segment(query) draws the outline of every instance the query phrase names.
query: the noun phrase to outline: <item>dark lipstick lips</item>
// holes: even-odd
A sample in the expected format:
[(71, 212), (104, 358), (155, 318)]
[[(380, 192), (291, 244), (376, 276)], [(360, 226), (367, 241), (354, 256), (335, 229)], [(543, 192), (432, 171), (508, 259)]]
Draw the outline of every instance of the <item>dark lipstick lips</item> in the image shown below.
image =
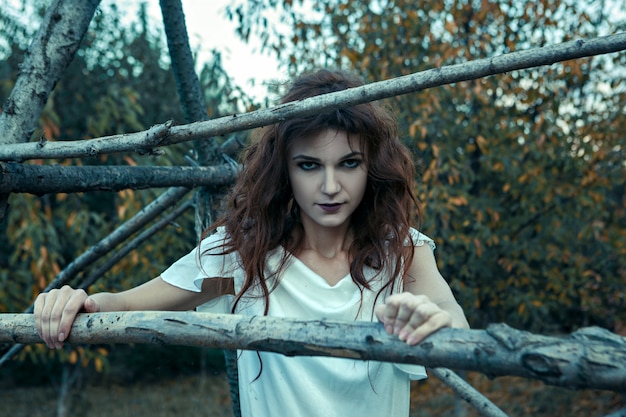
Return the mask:
[(329, 212), (333, 212), (338, 210), (341, 206), (341, 204), (339, 203), (334, 203), (332, 204), (319, 204), (320, 208), (322, 208), (322, 210)]

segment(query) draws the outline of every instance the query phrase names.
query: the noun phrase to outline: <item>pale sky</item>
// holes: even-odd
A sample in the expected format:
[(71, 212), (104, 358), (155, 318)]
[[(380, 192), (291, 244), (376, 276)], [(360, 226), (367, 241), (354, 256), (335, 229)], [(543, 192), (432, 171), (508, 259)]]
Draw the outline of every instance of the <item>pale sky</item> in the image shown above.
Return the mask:
[[(249, 94), (258, 98), (265, 97), (267, 88), (263, 85), (264, 81), (280, 80), (284, 81), (288, 75), (285, 69), (280, 69), (277, 60), (268, 54), (259, 54), (260, 44), (251, 37), (251, 42), (247, 44), (239, 39), (235, 33), (235, 23), (228, 20), (225, 16), (225, 8), (232, 0), (182, 0), (183, 10), (185, 14), (188, 32), (192, 49), (200, 45), (200, 51), (206, 51), (207, 55), (213, 48), (221, 51), (224, 68), (240, 87), (248, 89)], [(160, 23), (162, 20), (158, 0), (149, 0), (150, 11)], [(255, 79), (255, 87), (251, 87), (248, 80)], [(126, 2), (140, 3), (140, 0), (132, 0)], [(202, 62), (202, 55), (198, 58)]]
[[(199, 62), (207, 62), (211, 49), (217, 49), (221, 51), (224, 68), (240, 87), (245, 88), (252, 97), (265, 98), (267, 90), (263, 83), (267, 81), (277, 80), (284, 81), (288, 75), (285, 69), (280, 69), (277, 60), (268, 54), (259, 54), (260, 43), (255, 41), (252, 36), (249, 44), (241, 41), (235, 33), (235, 23), (228, 20), (225, 15), (225, 8), (232, 0), (182, 0), (192, 50), (200, 50)], [(121, 10), (127, 9), (127, 16), (130, 21), (134, 20), (140, 3), (148, 4), (149, 13), (162, 31), (162, 17), (158, 0), (102, 0), (101, 5), (102, 9), (106, 10), (109, 4), (115, 3)], [(10, 12), (20, 16), (21, 0), (2, 0)], [(255, 87), (251, 88), (250, 80), (255, 80)], [(208, 58), (203, 60), (202, 54), (203, 50)]]

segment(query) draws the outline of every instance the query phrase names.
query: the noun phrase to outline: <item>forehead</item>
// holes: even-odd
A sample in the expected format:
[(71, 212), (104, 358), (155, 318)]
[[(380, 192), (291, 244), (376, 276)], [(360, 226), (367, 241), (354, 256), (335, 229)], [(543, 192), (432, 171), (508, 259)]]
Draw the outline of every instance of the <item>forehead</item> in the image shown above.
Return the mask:
[(363, 152), (360, 135), (353, 133), (349, 133), (343, 130), (329, 128), (312, 135), (298, 138), (293, 141), (289, 150), (289, 155), (294, 156), (299, 154), (303, 154), (309, 156), (324, 156), (328, 157), (333, 156), (338, 157), (355, 152)]

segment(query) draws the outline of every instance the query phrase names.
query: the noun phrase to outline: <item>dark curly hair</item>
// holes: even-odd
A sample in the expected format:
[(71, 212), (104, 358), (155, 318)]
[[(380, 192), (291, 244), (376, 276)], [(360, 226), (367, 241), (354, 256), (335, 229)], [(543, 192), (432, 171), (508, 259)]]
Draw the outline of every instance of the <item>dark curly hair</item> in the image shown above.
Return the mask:
[[(266, 275), (266, 260), (268, 253), (280, 245), (285, 248), (282, 262), (275, 274), (279, 276), (291, 253), (297, 253), (303, 238), (297, 205), (293, 201), (293, 196), (288, 173), (288, 150), (295, 139), (314, 135), (328, 128), (335, 128), (357, 136), (361, 142), (368, 175), (364, 198), (351, 217), (352, 230), (354, 238), (349, 249), (351, 277), (361, 290), (371, 287), (364, 274), (364, 266), (370, 266), (379, 271), (388, 271), (388, 278), (381, 291), (400, 282), (412, 260), (413, 250), (406, 242), (411, 239), (409, 231), (412, 224), (422, 218), (415, 192), (415, 167), (409, 152), (399, 139), (396, 119), (379, 103), (373, 102), (319, 113), (312, 116), (295, 118), (256, 130), (243, 159), (243, 168), (228, 199), (225, 213), (205, 234), (224, 225), (228, 236), (224, 249), (225, 253), (238, 252), (246, 277), (242, 288), (235, 296), (233, 311), (243, 295), (252, 288), (260, 288), (265, 300), (265, 315), (268, 311), (270, 287)], [(361, 79), (343, 71), (320, 70), (296, 78), (280, 102), (285, 103), (364, 85)]]

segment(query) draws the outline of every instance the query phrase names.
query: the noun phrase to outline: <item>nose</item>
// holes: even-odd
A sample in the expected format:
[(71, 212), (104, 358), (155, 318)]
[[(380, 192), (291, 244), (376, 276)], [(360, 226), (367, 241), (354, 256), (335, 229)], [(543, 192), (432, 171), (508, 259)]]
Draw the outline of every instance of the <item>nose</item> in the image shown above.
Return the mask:
[(341, 186), (338, 180), (334, 169), (325, 169), (324, 172), (324, 176), (322, 186), (322, 190), (321, 190), (324, 194), (331, 195), (335, 195), (341, 190)]

